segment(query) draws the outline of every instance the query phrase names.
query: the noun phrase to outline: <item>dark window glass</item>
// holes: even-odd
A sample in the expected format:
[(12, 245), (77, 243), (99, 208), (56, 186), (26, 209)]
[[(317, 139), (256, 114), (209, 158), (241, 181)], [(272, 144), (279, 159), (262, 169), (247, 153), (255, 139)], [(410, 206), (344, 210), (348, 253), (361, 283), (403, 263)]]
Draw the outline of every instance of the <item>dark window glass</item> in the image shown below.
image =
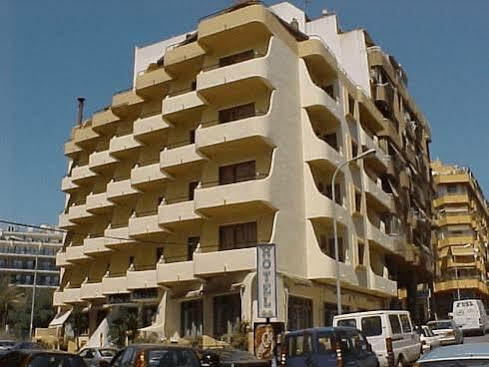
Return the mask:
[(304, 335), (300, 335), (288, 336), (287, 338), (288, 356), (292, 357), (296, 357), (306, 355), (312, 351), (312, 339), (310, 334), (306, 334)]
[(219, 62), (219, 66), (222, 67), (230, 65), (248, 60), (254, 58), (254, 50), (248, 50), (243, 52), (220, 58)]
[[(328, 245), (326, 253), (328, 256), (334, 259), (336, 258), (334, 239), (335, 238), (330, 238), (328, 242)], [(344, 262), (345, 260), (345, 254), (342, 237), (338, 237), (338, 257), (340, 262)]]
[(196, 182), (190, 182), (188, 188), (188, 197), (190, 201), (193, 200), (194, 200), (194, 192), (197, 187), (199, 183), (200, 182), (194, 181)]
[(195, 142), (195, 129), (189, 131), (189, 142), (190, 144), (194, 144)]
[(313, 321), (313, 309), (312, 300), (304, 298), (292, 296), (289, 296), (288, 307), (288, 330), (296, 330), (308, 328), (312, 327)]
[(338, 146), (337, 137), (336, 133), (332, 134), (329, 134), (324, 136), (324, 141), (336, 150), (338, 150)]
[(242, 119), (250, 117), (255, 116), (255, 104), (253, 103), (243, 105), (234, 107), (222, 110), (219, 111), (219, 123), (225, 123)]
[(219, 229), (219, 250), (225, 250), (250, 247), (257, 245), (257, 227), (256, 222), (248, 222), (250, 223), (245, 223), (222, 226)]
[(181, 302), (181, 329), (182, 336), (186, 337), (191, 336), (202, 335), (203, 329), (203, 300), (192, 300), (194, 301)]
[(361, 323), (361, 328), (363, 332), (364, 335), (368, 337), (370, 336), (374, 336), (381, 335), (382, 333), (382, 322), (380, 316), (371, 316), (373, 317), (368, 317), (362, 318)]
[(239, 294), (231, 294), (233, 295), (218, 296), (214, 298), (214, 335), (218, 337), (232, 333), (233, 329), (239, 326), (241, 319), (241, 299)]
[(402, 325), (402, 329), (404, 333), (408, 333), (412, 331), (411, 325), (409, 319), (409, 318), (406, 314), (402, 314), (398, 317), (400, 317), (401, 325)]
[(219, 167), (219, 184), (222, 185), (251, 180), (256, 178), (256, 174), (255, 161), (250, 161), (242, 163)]
[(351, 327), (355, 328), (357, 327), (355, 319), (342, 319), (344, 320), (339, 320), (337, 324), (338, 326), (347, 327)]
[(393, 334), (398, 334), (402, 333), (400, 322), (398, 316), (399, 315), (389, 315), (389, 320), (391, 325), (391, 329)]
[(200, 237), (189, 237), (187, 240), (187, 249), (188, 247), (187, 254), (187, 261), (189, 261), (193, 259), (193, 255), (200, 241)]

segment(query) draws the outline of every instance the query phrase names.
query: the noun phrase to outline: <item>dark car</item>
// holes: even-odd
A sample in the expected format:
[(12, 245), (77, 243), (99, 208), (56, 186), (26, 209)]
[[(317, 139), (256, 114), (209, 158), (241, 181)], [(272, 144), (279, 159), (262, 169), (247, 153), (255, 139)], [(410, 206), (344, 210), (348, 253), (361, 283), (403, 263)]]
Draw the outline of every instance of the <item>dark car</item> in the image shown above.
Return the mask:
[(342, 365), (348, 366), (369, 367), (377, 367), (379, 363), (376, 355), (372, 350), (366, 339), (359, 330), (349, 327), (320, 327), (315, 328), (293, 331), (286, 334), (283, 341), (280, 359), (281, 364), (291, 367), (305, 367), (310, 365), (326, 367), (336, 367), (340, 357), (342, 360)]
[(200, 350), (199, 353), (201, 356), (201, 363), (202, 367), (228, 367), (232, 366), (237, 367), (243, 366), (250, 367), (266, 367), (270, 365), (270, 361), (259, 359), (249, 352), (233, 348), (217, 348), (211, 349)]
[(10, 349), (15, 350), (25, 349), (34, 350), (40, 350), (44, 349), (41, 345), (36, 343), (30, 342), (20, 342), (16, 344)]
[(114, 367), (200, 367), (200, 363), (197, 355), (192, 348), (169, 345), (153, 344), (133, 344), (123, 349), (114, 357), (110, 363), (106, 362), (101, 362), (100, 366), (103, 367), (109, 366)]
[(5, 367), (38, 367), (42, 366), (57, 367), (87, 367), (82, 358), (76, 355), (68, 353), (56, 351), (19, 349), (20, 350), (11, 350), (0, 357), (0, 366)]

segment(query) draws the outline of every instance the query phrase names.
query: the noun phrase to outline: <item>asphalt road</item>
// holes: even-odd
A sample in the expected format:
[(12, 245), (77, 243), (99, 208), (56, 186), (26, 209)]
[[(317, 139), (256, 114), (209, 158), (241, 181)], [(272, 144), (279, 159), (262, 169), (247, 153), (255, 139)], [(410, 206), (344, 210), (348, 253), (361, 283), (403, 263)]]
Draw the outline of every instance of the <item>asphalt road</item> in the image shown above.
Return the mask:
[(489, 342), (489, 333), (483, 336), (467, 336), (469, 335), (464, 336), (464, 343), (474, 343)]

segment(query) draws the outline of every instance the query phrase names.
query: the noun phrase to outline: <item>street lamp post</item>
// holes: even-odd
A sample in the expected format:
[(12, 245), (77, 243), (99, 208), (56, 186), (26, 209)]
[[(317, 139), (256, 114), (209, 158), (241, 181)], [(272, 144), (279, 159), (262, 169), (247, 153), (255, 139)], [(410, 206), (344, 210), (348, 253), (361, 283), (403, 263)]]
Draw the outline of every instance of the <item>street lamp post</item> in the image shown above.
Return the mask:
[(41, 244), (39, 244), (38, 250), (36, 254), (35, 261), (34, 277), (32, 295), (31, 309), (30, 322), (30, 328), (29, 335), (31, 339), (32, 337), (33, 323), (34, 314), (35, 298), (36, 288), (37, 278), (38, 258), (39, 253), (41, 248)]
[(371, 154), (375, 154), (375, 149), (370, 149), (340, 164), (339, 164), (334, 173), (332, 177), (331, 185), (332, 185), (333, 216), (333, 229), (334, 235), (335, 257), (336, 278), (337, 310), (338, 315), (342, 315), (341, 294), (340, 272), (339, 255), (338, 242), (337, 231), (336, 212), (335, 189), (335, 183), (336, 177), (340, 170), (345, 166), (354, 161), (362, 159)]

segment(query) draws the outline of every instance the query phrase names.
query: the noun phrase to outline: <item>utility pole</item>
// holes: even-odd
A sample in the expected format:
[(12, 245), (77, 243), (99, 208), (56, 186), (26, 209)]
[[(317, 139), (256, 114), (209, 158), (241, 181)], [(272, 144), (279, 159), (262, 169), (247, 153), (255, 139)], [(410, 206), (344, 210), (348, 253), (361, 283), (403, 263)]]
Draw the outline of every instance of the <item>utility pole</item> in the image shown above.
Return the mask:
[(40, 251), (41, 245), (42, 244), (39, 244), (37, 253), (36, 254), (35, 260), (34, 279), (32, 293), (31, 311), (30, 320), (30, 328), (29, 335), (32, 340), (33, 322), (34, 313), (35, 301), (36, 288), (37, 278), (38, 258), (38, 256)]

